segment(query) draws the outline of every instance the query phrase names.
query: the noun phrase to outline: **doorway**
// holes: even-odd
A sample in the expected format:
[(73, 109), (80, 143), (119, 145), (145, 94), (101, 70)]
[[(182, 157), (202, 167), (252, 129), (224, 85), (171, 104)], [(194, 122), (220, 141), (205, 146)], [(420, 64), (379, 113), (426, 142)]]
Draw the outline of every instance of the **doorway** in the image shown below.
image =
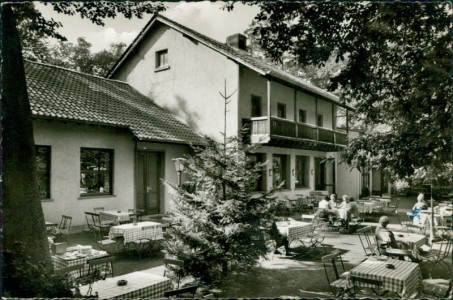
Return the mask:
[(162, 190), (161, 178), (164, 177), (163, 169), (164, 154), (160, 152), (141, 151), (137, 151), (136, 168), (136, 208), (143, 210), (147, 214), (157, 214), (161, 212)]

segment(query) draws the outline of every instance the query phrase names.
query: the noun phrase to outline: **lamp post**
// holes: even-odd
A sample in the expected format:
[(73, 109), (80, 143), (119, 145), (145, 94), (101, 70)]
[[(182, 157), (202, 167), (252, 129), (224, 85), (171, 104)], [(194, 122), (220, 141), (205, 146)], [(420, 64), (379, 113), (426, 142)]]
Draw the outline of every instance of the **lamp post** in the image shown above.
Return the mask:
[(176, 171), (178, 174), (178, 187), (181, 187), (182, 183), (181, 179), (182, 173), (184, 169), (184, 163), (182, 163), (186, 160), (183, 158), (174, 158), (176, 159), (172, 159), (172, 160), (174, 163)]

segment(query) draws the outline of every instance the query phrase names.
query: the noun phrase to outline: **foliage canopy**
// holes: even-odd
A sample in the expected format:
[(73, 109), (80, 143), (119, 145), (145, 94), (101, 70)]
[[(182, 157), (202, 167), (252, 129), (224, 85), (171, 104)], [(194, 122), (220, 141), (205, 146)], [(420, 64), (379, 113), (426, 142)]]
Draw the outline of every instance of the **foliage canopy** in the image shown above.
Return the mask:
[(451, 147), (451, 96), (452, 80), (450, 75), (451, 65), (451, 5), (445, 2), (405, 3), (361, 2), (318, 2), (253, 2), (261, 8), (252, 29), (262, 48), (276, 61), (288, 53), (302, 65), (313, 65), (322, 66), (334, 54), (337, 61), (346, 61), (346, 66), (331, 78), (328, 88), (333, 91), (341, 87), (341, 100), (355, 106), (354, 122), (363, 128), (363, 133), (352, 141), (342, 156), (346, 162), (360, 169), (371, 165), (387, 171), (392, 178), (399, 178), (412, 175), (416, 169), (425, 166), (442, 169), (450, 159)]

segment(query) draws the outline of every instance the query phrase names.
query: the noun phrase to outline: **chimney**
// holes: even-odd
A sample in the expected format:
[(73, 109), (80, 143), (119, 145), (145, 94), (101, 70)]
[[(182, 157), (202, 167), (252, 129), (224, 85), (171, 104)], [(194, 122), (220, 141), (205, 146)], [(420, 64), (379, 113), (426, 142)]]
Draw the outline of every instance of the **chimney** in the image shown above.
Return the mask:
[(232, 35), (227, 37), (226, 44), (229, 46), (233, 47), (246, 51), (247, 48), (246, 43), (247, 39), (246, 36), (243, 35), (239, 33)]

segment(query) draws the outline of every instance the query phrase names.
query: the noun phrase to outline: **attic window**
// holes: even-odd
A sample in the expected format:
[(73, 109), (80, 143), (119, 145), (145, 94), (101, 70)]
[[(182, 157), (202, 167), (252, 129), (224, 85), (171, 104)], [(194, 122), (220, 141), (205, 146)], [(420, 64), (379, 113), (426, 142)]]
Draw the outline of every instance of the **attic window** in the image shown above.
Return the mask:
[(156, 56), (155, 71), (157, 71), (164, 70), (169, 68), (168, 61), (168, 49), (164, 49), (166, 50), (161, 50), (156, 52)]

